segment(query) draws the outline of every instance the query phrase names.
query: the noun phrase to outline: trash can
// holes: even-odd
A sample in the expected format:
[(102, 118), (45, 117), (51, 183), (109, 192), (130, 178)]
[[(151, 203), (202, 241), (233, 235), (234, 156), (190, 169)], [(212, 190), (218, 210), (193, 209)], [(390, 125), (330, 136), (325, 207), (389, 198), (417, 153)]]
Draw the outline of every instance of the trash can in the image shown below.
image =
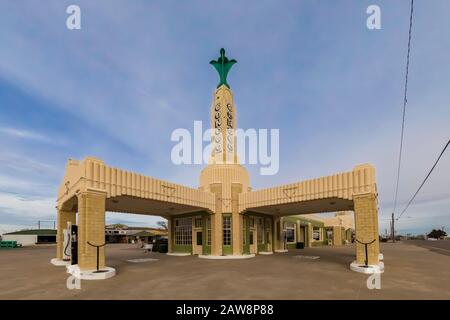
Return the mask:
[(158, 248), (158, 252), (163, 253), (167, 253), (168, 251), (168, 245), (166, 244), (160, 244)]
[(304, 243), (302, 242), (297, 242), (296, 244), (296, 248), (299, 249), (304, 249)]

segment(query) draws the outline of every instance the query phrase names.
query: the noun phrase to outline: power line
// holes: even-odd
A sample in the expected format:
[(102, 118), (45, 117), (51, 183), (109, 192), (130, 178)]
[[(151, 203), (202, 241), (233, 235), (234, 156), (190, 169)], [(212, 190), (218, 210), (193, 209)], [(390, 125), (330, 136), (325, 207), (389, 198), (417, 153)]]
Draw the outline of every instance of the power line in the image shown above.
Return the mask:
[(398, 220), (408, 208), (413, 201), (416, 196), (423, 186), (429, 177), (439, 161), (450, 143), (450, 138), (449, 140), (444, 147), (439, 156), (432, 167), (423, 181), (406, 206), (401, 213), (397, 219)]
[(411, 0), (411, 5), (409, 25), (408, 47), (407, 50), (406, 72), (405, 77), (404, 94), (403, 107), (402, 120), (401, 133), (400, 146), (398, 163), (397, 174), (397, 178), (396, 185), (394, 202), (393, 213), (395, 213), (397, 205), (400, 174), (401, 165), (404, 134), (405, 118), (407, 101), (408, 83), (409, 70), (410, 58), (411, 38), (412, 32), (413, 16), (414, 0)]
[(394, 205), (391, 217), (391, 237), (393, 242), (395, 242), (395, 220), (394, 218), (397, 205), (398, 197), (398, 193), (400, 177), (402, 155), (404, 135), (405, 120), (407, 100), (408, 84), (410, 57), (411, 42), (412, 28), (413, 16), (414, 0), (411, 0), (411, 7), (409, 23), (409, 28), (408, 41), (407, 52), (406, 67), (405, 78), (404, 93), (403, 108), (402, 117), (401, 134), (399, 155), (397, 171), (397, 176), (396, 187), (395, 192)]

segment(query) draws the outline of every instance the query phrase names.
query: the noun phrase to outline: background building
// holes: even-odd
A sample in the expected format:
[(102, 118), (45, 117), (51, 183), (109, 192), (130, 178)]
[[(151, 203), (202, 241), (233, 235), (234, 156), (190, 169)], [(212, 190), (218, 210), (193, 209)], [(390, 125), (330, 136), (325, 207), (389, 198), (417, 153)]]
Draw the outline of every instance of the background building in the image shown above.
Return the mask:
[(133, 227), (121, 224), (115, 224), (113, 225), (107, 225), (105, 228), (105, 241), (109, 243), (130, 243), (138, 241), (142, 241), (146, 243), (150, 243), (161, 238), (167, 238), (168, 234), (167, 230), (162, 229), (158, 228), (144, 227)]
[(39, 244), (50, 243), (56, 243), (56, 238), (57, 230), (53, 229), (31, 229), (29, 230), (23, 230), (7, 233), (2, 235), (2, 240), (7, 241), (17, 241), (18, 244), (22, 244), (22, 246), (27, 246)]

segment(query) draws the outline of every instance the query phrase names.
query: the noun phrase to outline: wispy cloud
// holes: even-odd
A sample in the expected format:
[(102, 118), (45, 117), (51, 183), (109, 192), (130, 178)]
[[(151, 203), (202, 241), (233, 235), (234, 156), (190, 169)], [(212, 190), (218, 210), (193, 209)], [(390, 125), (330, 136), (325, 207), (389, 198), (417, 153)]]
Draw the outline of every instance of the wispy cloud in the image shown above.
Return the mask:
[(14, 138), (34, 141), (36, 142), (49, 144), (60, 145), (64, 145), (65, 141), (59, 137), (51, 137), (45, 134), (29, 130), (22, 129), (18, 128), (6, 127), (0, 127), (0, 133), (10, 138)]
[(10, 136), (15, 137), (26, 139), (37, 140), (37, 141), (48, 142), (51, 140), (47, 137), (41, 134), (34, 132), (25, 130), (21, 130), (16, 128), (0, 127), (0, 132), (4, 133)]
[(0, 152), (0, 162), (2, 170), (14, 171), (26, 173), (38, 173), (42, 175), (50, 176), (61, 175), (60, 169), (52, 165), (38, 161), (32, 159), (32, 158), (14, 153), (8, 152)]
[(25, 197), (21, 195), (4, 193), (0, 192), (0, 224), (7, 225), (19, 225), (30, 228), (38, 226), (37, 225), (38, 220), (55, 220), (56, 218), (55, 200), (53, 197), (49, 198), (37, 197), (31, 198)]

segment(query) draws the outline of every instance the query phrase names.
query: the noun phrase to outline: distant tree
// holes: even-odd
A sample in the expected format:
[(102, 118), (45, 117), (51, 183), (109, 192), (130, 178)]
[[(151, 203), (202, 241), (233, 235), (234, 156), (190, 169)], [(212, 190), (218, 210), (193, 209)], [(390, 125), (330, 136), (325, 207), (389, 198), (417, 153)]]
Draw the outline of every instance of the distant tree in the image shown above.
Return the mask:
[(428, 235), (427, 233), (427, 237), (432, 238), (440, 239), (438, 238), (442, 237), (447, 236), (447, 233), (443, 230), (437, 229), (433, 229)]
[(163, 229), (167, 231), (168, 229), (167, 221), (157, 221), (157, 225)]
[(116, 229), (127, 229), (128, 227), (127, 225), (118, 223), (116, 224), (114, 224), (110, 225), (111, 228)]

